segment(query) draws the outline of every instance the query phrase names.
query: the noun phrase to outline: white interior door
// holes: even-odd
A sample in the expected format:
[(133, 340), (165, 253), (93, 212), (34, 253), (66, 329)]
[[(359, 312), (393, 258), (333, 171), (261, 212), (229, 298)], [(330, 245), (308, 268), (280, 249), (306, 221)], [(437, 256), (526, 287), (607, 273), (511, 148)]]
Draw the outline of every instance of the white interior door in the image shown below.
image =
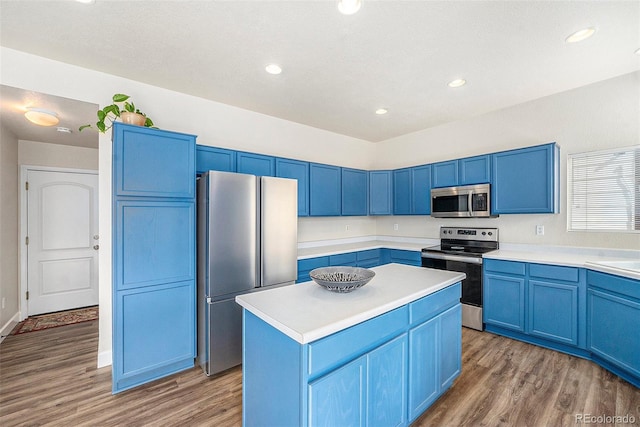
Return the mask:
[(93, 305), (98, 305), (98, 174), (29, 170), (27, 174), (28, 187), (27, 196), (27, 233), (28, 237), (27, 258), (28, 315), (33, 315)]

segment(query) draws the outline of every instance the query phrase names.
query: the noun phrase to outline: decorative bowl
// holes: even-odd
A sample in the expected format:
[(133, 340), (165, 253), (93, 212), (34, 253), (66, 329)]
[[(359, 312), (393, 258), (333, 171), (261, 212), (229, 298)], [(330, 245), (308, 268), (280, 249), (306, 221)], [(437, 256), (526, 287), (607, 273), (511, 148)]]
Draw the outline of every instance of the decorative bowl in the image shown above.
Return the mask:
[(344, 293), (351, 292), (363, 286), (367, 283), (375, 276), (375, 272), (361, 267), (339, 266), (333, 267), (324, 267), (315, 269), (310, 272), (310, 277), (319, 285), (332, 292)]

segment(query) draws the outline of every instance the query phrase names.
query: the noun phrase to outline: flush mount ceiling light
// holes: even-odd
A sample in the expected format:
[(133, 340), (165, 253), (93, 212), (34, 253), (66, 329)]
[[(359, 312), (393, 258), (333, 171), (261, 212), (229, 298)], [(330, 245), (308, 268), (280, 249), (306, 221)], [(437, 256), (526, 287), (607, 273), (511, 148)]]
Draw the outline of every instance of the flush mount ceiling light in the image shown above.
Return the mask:
[(380, 108), (375, 111), (375, 113), (378, 115), (382, 115), (387, 114), (388, 110), (384, 108)]
[(464, 79), (457, 79), (450, 81), (448, 84), (449, 87), (453, 88), (457, 88), (462, 86), (466, 84), (466, 80)]
[(44, 126), (52, 126), (57, 125), (59, 121), (58, 117), (56, 113), (51, 111), (38, 108), (27, 108), (27, 110), (24, 114), (27, 119), (33, 123), (37, 125)]
[(590, 37), (596, 32), (596, 28), (594, 27), (588, 27), (575, 32), (567, 37), (565, 40), (566, 43), (574, 43), (582, 41)]
[(337, 5), (338, 9), (342, 14), (349, 15), (355, 14), (361, 7), (361, 0), (338, 0)]
[(276, 75), (280, 74), (282, 72), (282, 68), (279, 65), (275, 64), (270, 64), (265, 67), (265, 69), (266, 71), (271, 74)]

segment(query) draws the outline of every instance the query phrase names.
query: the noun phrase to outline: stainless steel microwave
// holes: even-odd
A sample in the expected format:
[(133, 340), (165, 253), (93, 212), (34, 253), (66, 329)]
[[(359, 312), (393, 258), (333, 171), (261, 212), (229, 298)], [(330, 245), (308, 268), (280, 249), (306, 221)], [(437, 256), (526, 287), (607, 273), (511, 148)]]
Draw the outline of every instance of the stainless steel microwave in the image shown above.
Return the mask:
[(490, 192), (490, 184), (480, 184), (478, 185), (460, 186), (456, 187), (436, 188), (431, 190), (431, 217), (448, 218), (481, 217), (492, 217), (491, 213)]

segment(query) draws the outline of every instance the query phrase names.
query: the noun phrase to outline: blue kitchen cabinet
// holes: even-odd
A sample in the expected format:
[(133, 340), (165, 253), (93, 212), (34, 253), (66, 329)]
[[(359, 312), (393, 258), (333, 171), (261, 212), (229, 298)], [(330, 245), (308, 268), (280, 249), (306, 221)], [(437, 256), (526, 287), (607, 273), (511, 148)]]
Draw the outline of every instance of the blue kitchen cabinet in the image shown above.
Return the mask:
[(392, 182), (393, 184), (392, 171), (387, 170), (385, 171), (369, 171), (369, 215), (391, 215), (393, 212), (393, 199), (392, 195), (393, 191)]
[[(292, 425), (307, 426), (320, 425), (343, 426), (350, 425), (373, 426), (391, 425), (406, 426), (427, 409), (434, 400), (445, 392), (460, 372), (461, 360), (461, 284), (457, 283), (418, 300), (310, 343), (300, 344), (277, 330), (248, 311), (244, 309), (243, 420), (244, 425)], [(427, 401), (419, 394), (428, 389), (423, 384), (430, 374), (436, 390)], [(434, 325), (434, 333), (430, 335), (417, 333), (423, 324)], [(265, 396), (278, 396), (278, 399), (265, 399)], [(413, 407), (411, 398), (421, 404)]]
[(309, 384), (309, 425), (339, 426), (358, 425), (382, 426), (387, 425), (406, 425), (406, 382), (407, 336), (403, 335), (377, 348), (369, 353)]
[(341, 167), (322, 164), (312, 163), (310, 165), (310, 216), (341, 216)]
[(426, 410), (442, 393), (448, 389), (461, 372), (461, 322), (460, 287), (456, 286), (441, 290), (429, 300), (423, 299), (414, 302), (409, 305), (410, 313), (409, 348), (408, 421), (412, 422)]
[(489, 183), (491, 180), (491, 155), (481, 155), (472, 157), (436, 163), (432, 165), (433, 188), (445, 187), (461, 185), (470, 185), (484, 183)]
[(314, 426), (366, 426), (367, 384), (367, 362), (366, 357), (362, 357), (309, 384), (309, 425)]
[(329, 256), (329, 266), (357, 266), (357, 252), (351, 252), (349, 253), (337, 254)]
[(586, 357), (586, 270), (576, 267), (486, 259), (484, 263), (484, 278), (483, 315), (487, 330), (513, 338), (580, 356)]
[(492, 167), (491, 210), (493, 214), (546, 213), (559, 213), (559, 147), (554, 143), (537, 146), (501, 152), (493, 154)]
[(229, 172), (236, 172), (236, 152), (232, 150), (218, 148), (200, 145), (196, 145), (196, 173), (200, 174), (210, 170)]
[(421, 252), (407, 250), (391, 249), (387, 249), (388, 253), (388, 263), (396, 263), (417, 266), (421, 266), (422, 260), (421, 256)]
[(195, 352), (195, 191), (196, 151), (195, 136), (160, 130), (115, 123), (113, 129), (113, 176), (114, 188), (112, 204), (113, 214), (113, 262), (112, 266), (113, 342), (112, 391), (117, 393), (194, 366)]
[(394, 215), (406, 215), (411, 214), (411, 170), (409, 168), (394, 170), (393, 173), (393, 211)]
[(432, 164), (432, 183), (434, 188), (454, 186), (459, 184), (459, 164), (457, 159), (448, 161)]
[(309, 162), (280, 158), (276, 158), (276, 177), (295, 179), (298, 181), (298, 216), (309, 216)]
[(489, 259), (484, 261), (483, 306), (483, 317), (488, 329), (492, 325), (521, 332), (525, 332), (525, 302), (526, 264), (512, 261), (498, 261)]
[(330, 262), (328, 256), (317, 257), (304, 259), (299, 259), (297, 262), (297, 266), (298, 274), (296, 282), (297, 283), (309, 281), (311, 280), (309, 274), (313, 269), (318, 268), (325, 267), (329, 266)]
[(432, 176), (431, 165), (415, 166), (411, 168), (411, 213), (415, 215), (430, 215), (431, 211), (431, 197), (430, 192), (432, 187), (431, 182)]
[(236, 171), (239, 173), (252, 174), (258, 176), (275, 176), (275, 158), (271, 156), (244, 152), (237, 152), (236, 157)]
[(371, 250), (358, 251), (356, 254), (356, 266), (365, 268), (369, 268), (377, 266), (382, 264), (381, 257), (382, 249), (369, 249)]
[(587, 325), (588, 347), (594, 361), (624, 378), (636, 386), (640, 388), (640, 340), (638, 336), (638, 325), (640, 325), (640, 281), (594, 271), (587, 271), (588, 294)]
[(341, 173), (341, 214), (344, 216), (366, 216), (368, 212), (368, 176), (367, 171), (347, 168), (342, 168)]
[(491, 181), (491, 163), (492, 155), (481, 155), (458, 160), (459, 166), (459, 174), (458, 185), (468, 185), (490, 183)]
[(191, 198), (195, 197), (195, 144), (193, 136), (184, 134), (119, 123), (113, 129), (112, 137), (114, 141), (113, 152), (113, 192), (115, 196)]
[(585, 279), (586, 271), (575, 267), (544, 265), (532, 263), (529, 266), (528, 284), (527, 321), (527, 334), (569, 345), (585, 347), (586, 335), (585, 322), (586, 284)]

